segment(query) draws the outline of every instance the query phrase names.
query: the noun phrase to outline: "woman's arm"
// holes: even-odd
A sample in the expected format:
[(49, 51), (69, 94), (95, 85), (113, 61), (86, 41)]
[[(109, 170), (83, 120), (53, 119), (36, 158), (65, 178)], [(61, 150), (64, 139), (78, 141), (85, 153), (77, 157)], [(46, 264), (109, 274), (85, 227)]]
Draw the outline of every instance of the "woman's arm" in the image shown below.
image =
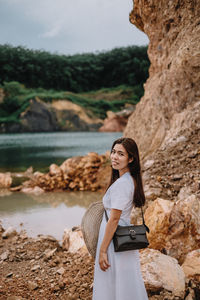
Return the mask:
[(108, 247), (112, 239), (117, 227), (122, 211), (122, 210), (115, 209), (111, 209), (110, 217), (107, 223), (105, 232), (104, 236), (100, 249), (99, 259), (99, 263), (101, 270), (106, 271), (110, 266), (108, 261), (107, 252)]

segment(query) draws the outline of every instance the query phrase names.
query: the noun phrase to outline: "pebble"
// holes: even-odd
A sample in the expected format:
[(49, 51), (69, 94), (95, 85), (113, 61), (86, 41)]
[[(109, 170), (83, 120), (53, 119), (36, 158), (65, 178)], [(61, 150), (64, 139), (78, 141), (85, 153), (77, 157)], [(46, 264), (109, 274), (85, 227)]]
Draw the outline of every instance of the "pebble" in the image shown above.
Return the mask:
[(7, 300), (26, 300), (26, 299), (19, 296), (13, 296), (15, 295), (11, 296), (10, 296), (5, 299)]
[(63, 275), (65, 271), (65, 270), (62, 266), (61, 268), (57, 270), (57, 273), (61, 275)]
[(28, 288), (31, 290), (36, 290), (38, 288), (38, 284), (34, 282), (30, 281), (28, 281)]
[(9, 251), (7, 250), (1, 254), (0, 259), (3, 261), (7, 259), (9, 255)]
[(46, 258), (48, 259), (52, 257), (55, 253), (57, 250), (57, 248), (52, 249), (54, 250), (48, 249), (44, 252), (46, 253), (44, 253)]
[(41, 268), (40, 265), (34, 265), (31, 269), (31, 271), (35, 271)]
[(6, 230), (5, 231), (2, 235), (2, 236), (4, 239), (15, 235), (17, 234), (16, 230), (12, 227), (10, 227)]

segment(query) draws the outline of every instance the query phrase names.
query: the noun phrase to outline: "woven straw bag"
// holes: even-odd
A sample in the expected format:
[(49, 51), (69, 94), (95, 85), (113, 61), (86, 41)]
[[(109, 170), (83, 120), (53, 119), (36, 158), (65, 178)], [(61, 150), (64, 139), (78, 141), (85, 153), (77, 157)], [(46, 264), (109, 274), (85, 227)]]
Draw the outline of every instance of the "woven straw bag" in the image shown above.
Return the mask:
[(81, 226), (81, 228), (84, 240), (87, 248), (92, 257), (95, 258), (99, 232), (100, 227), (103, 216), (104, 211), (104, 207), (102, 201), (97, 201), (99, 202), (92, 203), (87, 210), (84, 215), (82, 219)]

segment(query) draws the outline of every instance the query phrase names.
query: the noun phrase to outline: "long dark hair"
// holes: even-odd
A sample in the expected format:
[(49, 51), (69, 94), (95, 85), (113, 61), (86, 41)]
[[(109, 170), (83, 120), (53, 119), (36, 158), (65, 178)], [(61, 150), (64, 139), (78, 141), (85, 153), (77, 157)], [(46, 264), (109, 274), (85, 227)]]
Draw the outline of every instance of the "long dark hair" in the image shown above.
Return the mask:
[[(115, 140), (112, 146), (111, 150), (112, 152), (112, 150), (116, 144), (122, 144), (123, 146), (126, 150), (128, 154), (129, 159), (133, 157), (133, 161), (130, 163), (128, 165), (131, 175), (133, 178), (135, 187), (133, 201), (135, 207), (140, 207), (144, 205), (145, 203), (145, 197), (143, 187), (141, 172), (140, 161), (138, 148), (136, 143), (133, 139), (129, 138), (120, 138), (116, 140)], [(119, 171), (112, 168), (111, 178), (109, 183), (108, 188), (120, 177), (119, 175)]]

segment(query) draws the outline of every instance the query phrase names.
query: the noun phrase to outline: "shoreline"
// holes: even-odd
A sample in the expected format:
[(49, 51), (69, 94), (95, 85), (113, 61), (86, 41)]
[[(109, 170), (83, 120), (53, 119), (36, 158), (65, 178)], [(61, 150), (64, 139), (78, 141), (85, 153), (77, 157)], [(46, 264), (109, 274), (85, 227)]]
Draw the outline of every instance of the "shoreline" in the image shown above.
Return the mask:
[[(2, 276), (0, 280), (0, 293), (4, 298), (0, 298), (1, 299), (9, 299), (9, 297), (14, 297), (19, 300), (26, 299), (42, 299), (46, 300), (63, 299), (91, 299), (91, 290), (90, 286), (93, 275), (93, 265), (92, 258), (85, 252), (75, 253), (73, 254), (63, 249), (56, 239), (49, 236), (41, 236), (35, 239), (27, 236), (25, 232), (20, 234), (14, 232), (6, 238), (2, 237), (4, 232), (2, 227), (0, 227), (0, 244), (1, 248), (0, 261), (0, 269)], [(76, 285), (78, 281), (82, 282), (81, 287)]]
[[(66, 238), (62, 245), (54, 238), (50, 236), (40, 236), (36, 238), (31, 238), (24, 232), (18, 233), (14, 232), (8, 237), (2, 237), (5, 232), (0, 224), (0, 271), (2, 275), (0, 279), (0, 299), (5, 300), (24, 300), (35, 299), (52, 300), (56, 299), (65, 300), (91, 300), (92, 296), (94, 265), (94, 260), (88, 253), (84, 245), (77, 249), (78, 240), (76, 240), (70, 251), (68, 238)], [(171, 300), (183, 300), (187, 294), (193, 295), (198, 292), (200, 286), (197, 280), (186, 280), (184, 290), (178, 291), (179, 287), (176, 286), (173, 292), (161, 286), (156, 286), (161, 278), (157, 277), (157, 283), (153, 287), (149, 277), (150, 282), (146, 281), (145, 274), (149, 272), (148, 267), (145, 268), (144, 264), (152, 264), (146, 261), (149, 255), (155, 260), (154, 265), (158, 259), (158, 251), (151, 249), (143, 249), (140, 254), (141, 265), (149, 300), (162, 300), (166, 299)], [(70, 232), (80, 238), (79, 229), (75, 228)], [(160, 257), (167, 256), (160, 253)], [(170, 269), (170, 264), (166, 263)], [(177, 280), (174, 273), (173, 277)], [(67, 245), (68, 249), (64, 249)]]

